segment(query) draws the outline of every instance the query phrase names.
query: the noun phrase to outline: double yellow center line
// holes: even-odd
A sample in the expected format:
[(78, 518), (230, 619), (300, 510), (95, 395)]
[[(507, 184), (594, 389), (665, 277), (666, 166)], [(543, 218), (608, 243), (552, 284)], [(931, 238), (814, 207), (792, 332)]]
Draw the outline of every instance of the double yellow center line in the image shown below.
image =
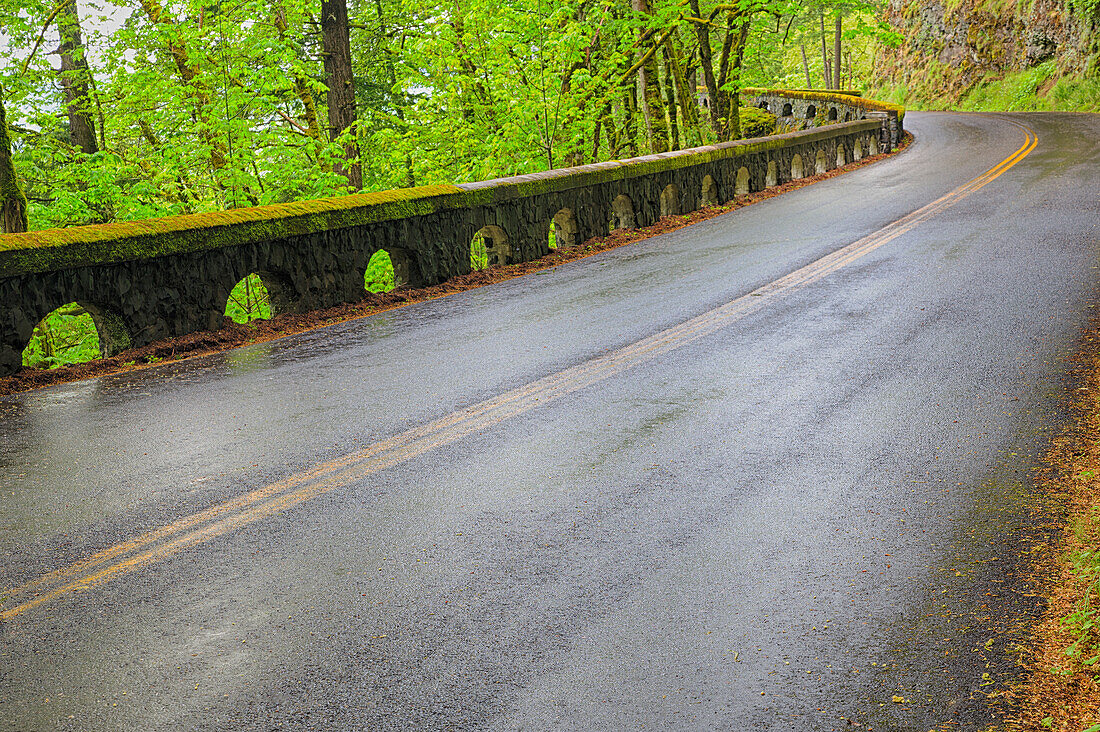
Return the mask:
[(887, 243), (995, 179), (1029, 154), (1039, 142), (1033, 131), (1013, 122), (1025, 132), (1026, 141), (1017, 151), (996, 166), (952, 192), (869, 235), (726, 304), (618, 350), (577, 365), (351, 453), (183, 518), (107, 549), (20, 586), (0, 591), (0, 597), (7, 608), (0, 611), (0, 620), (8, 620), (67, 594), (83, 591), (284, 510), (309, 499), (360, 481), (371, 475), (577, 391), (709, 335), (778, 298), (825, 277)]

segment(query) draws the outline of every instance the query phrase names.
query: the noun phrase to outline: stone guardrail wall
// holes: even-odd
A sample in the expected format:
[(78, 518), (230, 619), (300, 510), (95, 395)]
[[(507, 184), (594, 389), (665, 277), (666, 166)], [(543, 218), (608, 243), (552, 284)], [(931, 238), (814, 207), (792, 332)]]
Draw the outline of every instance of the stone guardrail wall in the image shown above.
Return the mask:
[(881, 124), (880, 144), (891, 149), (899, 145), (904, 135), (903, 123), (905, 110), (900, 106), (865, 98), (844, 92), (747, 88), (742, 90), (742, 94), (752, 98), (751, 104), (776, 115), (779, 123), (789, 128), (805, 128), (827, 125), (850, 120), (878, 119)]
[(391, 255), (399, 285), (427, 286), (470, 271), (471, 242), (478, 232), (485, 236), (490, 266), (534, 260), (549, 253), (548, 233), (553, 225), (559, 246), (572, 246), (615, 229), (650, 226), (662, 215), (683, 213), (827, 170), (890, 148), (882, 142), (880, 119), (866, 119), (762, 138), (463, 185), (438, 185), (236, 210), (0, 236), (0, 376), (17, 372), (36, 323), (59, 306), (76, 301), (93, 316), (104, 356), (161, 339), (221, 327), (229, 291), (247, 274), (259, 274), (268, 290), (273, 312), (301, 312), (357, 301), (364, 296), (364, 273), (372, 255), (383, 248)]

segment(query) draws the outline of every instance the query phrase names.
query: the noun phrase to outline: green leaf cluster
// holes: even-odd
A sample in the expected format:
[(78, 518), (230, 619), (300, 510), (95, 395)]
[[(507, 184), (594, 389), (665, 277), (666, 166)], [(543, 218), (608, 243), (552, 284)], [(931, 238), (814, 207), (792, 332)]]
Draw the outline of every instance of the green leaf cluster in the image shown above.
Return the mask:
[[(14, 161), (28, 199), (31, 230), (120, 222), (331, 197), (351, 192), (340, 168), (348, 142), (358, 143), (365, 191), (481, 180), (713, 143), (721, 139), (707, 108), (698, 25), (705, 24), (716, 71), (723, 57), (728, 68), (722, 94), (733, 95), (745, 84), (805, 86), (799, 49), (809, 45), (811, 74), (821, 76), (819, 19), (842, 13), (853, 84), (870, 73), (866, 60), (877, 33), (876, 3), (774, 0), (699, 3), (700, 18), (681, 0), (627, 1), (547, 0), (379, 0), (349, 3), (358, 124), (333, 139), (327, 121), (327, 91), (316, 0), (144, 0), (128, 5), (80, 5), (90, 90), (74, 107), (93, 122), (100, 152), (88, 154), (73, 146), (52, 49), (57, 44), (54, 2), (29, 0), (4, 23), (0, 76), (10, 107)], [(637, 87), (643, 67), (657, 86), (656, 108), (645, 109)], [(762, 132), (755, 123), (741, 134)]]
[(395, 286), (395, 275), (390, 254), (384, 250), (378, 250), (369, 260), (364, 279), (364, 286), (367, 291), (375, 293), (387, 292), (393, 290)]

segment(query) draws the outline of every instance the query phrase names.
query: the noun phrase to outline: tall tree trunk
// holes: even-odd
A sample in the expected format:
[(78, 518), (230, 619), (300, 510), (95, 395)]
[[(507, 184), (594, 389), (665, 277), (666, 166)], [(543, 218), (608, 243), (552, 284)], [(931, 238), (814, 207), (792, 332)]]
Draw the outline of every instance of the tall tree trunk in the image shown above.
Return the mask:
[(842, 14), (838, 9), (835, 20), (834, 51), (833, 50), (834, 68), (833, 78), (838, 90), (843, 86), (842, 81)]
[(747, 42), (751, 31), (751, 22), (749, 18), (745, 17), (737, 35), (732, 55), (731, 70), (729, 76), (736, 86), (736, 90), (729, 94), (729, 108), (727, 125), (730, 135), (730, 139), (740, 139), (742, 135), (739, 116), (740, 94), (739, 96), (741, 74)]
[[(625, 138), (625, 145), (631, 152), (631, 157), (637, 157), (639, 153), (637, 125), (637, 114), (639, 107), (636, 88), (626, 88), (624, 96), (624, 118), (622, 138)], [(621, 141), (617, 141), (615, 157), (619, 157), (616, 152), (624, 146)]]
[(18, 233), (27, 231), (28, 226), (27, 209), (27, 200), (22, 190), (13, 164), (10, 138), (3, 101), (3, 90), (0, 86), (0, 233)]
[(99, 136), (99, 149), (107, 149), (106, 138), (106, 132), (107, 126), (102, 104), (102, 99), (97, 87), (94, 76), (89, 73), (88, 78), (90, 85), (90, 90), (95, 103), (97, 116), (99, 124), (97, 132)]
[(600, 161), (599, 153), (601, 144), (601, 131), (606, 128), (609, 141), (609, 147), (613, 149), (615, 142), (613, 138), (614, 126), (614, 120), (612, 116), (612, 103), (610, 100), (604, 103), (604, 104), (596, 118), (593, 135), (592, 159), (594, 163)]
[[(740, 139), (739, 100), (740, 71), (745, 47), (751, 28), (750, 17), (740, 15), (738, 11), (731, 11), (727, 17), (727, 34), (724, 40), (719, 63), (719, 74), (717, 82), (720, 92), (724, 122), (724, 140)], [(736, 87), (733, 91), (722, 91), (731, 83)]]
[(655, 152), (654, 147), (653, 121), (649, 106), (646, 99), (646, 69), (643, 67), (637, 71), (637, 77), (635, 83), (635, 98), (640, 102), (639, 107), (644, 121), (645, 135), (645, 147), (650, 153)]
[(679, 116), (677, 112), (673, 63), (668, 48), (671, 44), (667, 43), (664, 53), (664, 67), (663, 84), (665, 95), (665, 107), (667, 111), (667, 115), (671, 145), (671, 149), (676, 150), (681, 148), (679, 125)]
[[(335, 139), (356, 122), (355, 90), (351, 64), (350, 38), (346, 0), (322, 0), (322, 10), (321, 25), (324, 62), (328, 88), (328, 115), (331, 139)], [(359, 156), (358, 145), (353, 140), (345, 148), (345, 160), (350, 161), (346, 164), (336, 171), (348, 176), (349, 184), (356, 190), (362, 189), (362, 173), (360, 163), (354, 162)]]
[(812, 89), (813, 87), (811, 76), (805, 45), (805, 43), (801, 43), (801, 53), (807, 87), (808, 89)]
[(831, 77), (831, 66), (828, 56), (826, 38), (824, 15), (824, 11), (822, 9), (819, 15), (820, 19), (821, 39), (823, 70), (823, 77), (825, 89), (833, 89), (833, 84)]
[(699, 0), (690, 0), (690, 4), (694, 17), (693, 23), (699, 43), (700, 64), (708, 94), (708, 107), (712, 128), (719, 140), (724, 140), (724, 126), (721, 119), (721, 103), (719, 89), (714, 75), (713, 58), (708, 25), (701, 16)]
[[(638, 70), (638, 90), (639, 102), (645, 116), (647, 127), (648, 147), (652, 153), (668, 152), (669, 146), (669, 134), (659, 82), (657, 63), (657, 56), (654, 52)], [(632, 10), (642, 15), (649, 15), (648, 0), (632, 0)], [(645, 54), (645, 49), (639, 48), (639, 54)]]
[(64, 95), (69, 125), (71, 144), (89, 155), (98, 152), (99, 148), (91, 112), (93, 107), (89, 94), (89, 83), (90, 73), (85, 54), (76, 0), (72, 0), (64, 5), (57, 18), (60, 41), (59, 51), (61, 66), (59, 76)]
[[(698, 126), (699, 118), (695, 84), (685, 74), (684, 64), (680, 61), (680, 54), (672, 38), (668, 38), (666, 42), (666, 63), (671, 72), (674, 84), (682, 121), (681, 129), (685, 131), (683, 135), (685, 141), (688, 136), (686, 130), (691, 128), (698, 138)], [(703, 140), (699, 137), (700, 145)]]

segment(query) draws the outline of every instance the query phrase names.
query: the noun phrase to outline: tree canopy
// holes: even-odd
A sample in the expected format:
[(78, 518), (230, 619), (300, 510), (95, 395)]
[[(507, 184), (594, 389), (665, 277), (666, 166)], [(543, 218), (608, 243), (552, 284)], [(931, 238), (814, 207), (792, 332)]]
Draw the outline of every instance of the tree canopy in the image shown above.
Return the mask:
[[(484, 179), (698, 145), (741, 135), (737, 90), (744, 86), (837, 87), (863, 84), (871, 66), (869, 39), (882, 32), (875, 3), (783, 0), (502, 0), (490, 3), (463, 0), (137, 0), (121, 6), (101, 0), (0, 0), (0, 82), (9, 130), (12, 167), (32, 229), (137, 219), (434, 183)], [(0, 184), (4, 184), (4, 153), (0, 149)]]

